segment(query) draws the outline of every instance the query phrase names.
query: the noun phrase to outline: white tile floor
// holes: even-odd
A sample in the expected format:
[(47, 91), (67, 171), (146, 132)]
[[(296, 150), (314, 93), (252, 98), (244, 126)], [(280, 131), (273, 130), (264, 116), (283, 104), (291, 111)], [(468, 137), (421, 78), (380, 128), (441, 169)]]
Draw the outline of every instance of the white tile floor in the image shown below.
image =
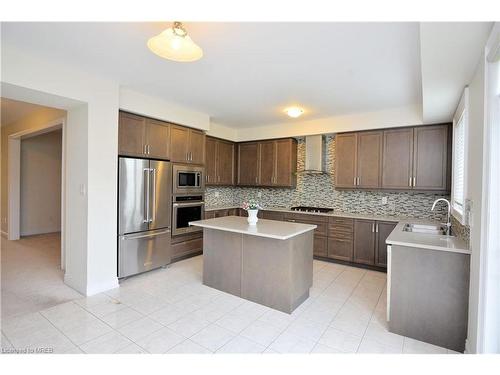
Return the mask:
[(314, 280), (310, 298), (289, 315), (201, 285), (202, 257), (198, 256), (172, 265), (168, 268), (151, 272), (123, 281), (120, 288), (87, 298), (78, 299), (32, 313), (2, 319), (2, 348), (51, 347), (59, 353), (303, 353), (451, 353), (451, 351), (388, 332), (385, 324), (386, 304), (386, 274), (314, 260)]

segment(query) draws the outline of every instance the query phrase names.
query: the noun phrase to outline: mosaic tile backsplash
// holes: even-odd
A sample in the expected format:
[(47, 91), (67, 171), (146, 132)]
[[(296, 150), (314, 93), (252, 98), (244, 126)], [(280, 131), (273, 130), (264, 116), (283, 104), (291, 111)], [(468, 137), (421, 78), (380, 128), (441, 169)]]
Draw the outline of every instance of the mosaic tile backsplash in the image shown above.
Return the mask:
[[(335, 136), (325, 136), (324, 140), (325, 144), (324, 150), (325, 170), (328, 174), (317, 174), (299, 173), (304, 169), (305, 155), (305, 138), (298, 139), (298, 169), (297, 184), (296, 189), (269, 188), (219, 187), (207, 187), (205, 199), (208, 205), (215, 206), (240, 205), (243, 200), (254, 199), (264, 207), (288, 207), (301, 205), (327, 207), (333, 208), (337, 212), (381, 215), (388, 216), (404, 216), (427, 219), (445, 220), (446, 214), (446, 206), (440, 204), (438, 209), (434, 212), (430, 210), (435, 199), (442, 197), (449, 199), (449, 195), (427, 193), (407, 192), (364, 191), (354, 190), (335, 190)], [(387, 197), (387, 204), (382, 204), (382, 197)], [(217, 191), (219, 196), (215, 197)]]

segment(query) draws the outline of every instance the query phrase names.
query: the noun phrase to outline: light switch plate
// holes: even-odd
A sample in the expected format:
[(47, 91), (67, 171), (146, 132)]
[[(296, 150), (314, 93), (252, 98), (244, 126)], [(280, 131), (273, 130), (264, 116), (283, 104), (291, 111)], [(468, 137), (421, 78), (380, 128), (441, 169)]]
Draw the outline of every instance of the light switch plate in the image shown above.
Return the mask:
[(384, 205), (388, 203), (388, 201), (387, 197), (382, 197), (381, 201)]
[(214, 194), (217, 199), (220, 195), (221, 194), (217, 191), (216, 190)]
[(262, 192), (259, 191), (257, 194), (258, 198), (261, 198), (262, 196)]

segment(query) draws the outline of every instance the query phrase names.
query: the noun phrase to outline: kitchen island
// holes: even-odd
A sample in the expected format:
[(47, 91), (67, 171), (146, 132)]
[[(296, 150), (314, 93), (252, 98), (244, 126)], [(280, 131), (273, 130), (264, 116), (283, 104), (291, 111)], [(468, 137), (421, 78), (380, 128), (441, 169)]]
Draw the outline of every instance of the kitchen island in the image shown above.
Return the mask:
[(249, 225), (245, 217), (227, 216), (219, 218), (190, 222), (189, 225), (203, 227), (203, 284), (214, 288), (287, 313), (293, 312), (309, 295), (309, 290), (312, 285), (313, 265), (313, 232), (317, 225), (302, 224), (261, 219), (253, 226)]

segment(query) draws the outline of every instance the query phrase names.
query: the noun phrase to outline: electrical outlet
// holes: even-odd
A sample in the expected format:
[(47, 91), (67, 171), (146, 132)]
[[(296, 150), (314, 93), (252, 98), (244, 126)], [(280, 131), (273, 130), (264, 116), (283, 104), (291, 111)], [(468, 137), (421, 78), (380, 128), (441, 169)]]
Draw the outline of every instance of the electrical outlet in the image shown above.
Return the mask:
[(217, 199), (220, 195), (219, 191), (215, 191), (215, 194), (214, 194)]
[(262, 197), (262, 192), (259, 191), (257, 194), (257, 197), (260, 198)]
[(388, 201), (387, 197), (382, 197), (381, 201), (382, 205), (383, 203), (384, 205), (388, 203)]

